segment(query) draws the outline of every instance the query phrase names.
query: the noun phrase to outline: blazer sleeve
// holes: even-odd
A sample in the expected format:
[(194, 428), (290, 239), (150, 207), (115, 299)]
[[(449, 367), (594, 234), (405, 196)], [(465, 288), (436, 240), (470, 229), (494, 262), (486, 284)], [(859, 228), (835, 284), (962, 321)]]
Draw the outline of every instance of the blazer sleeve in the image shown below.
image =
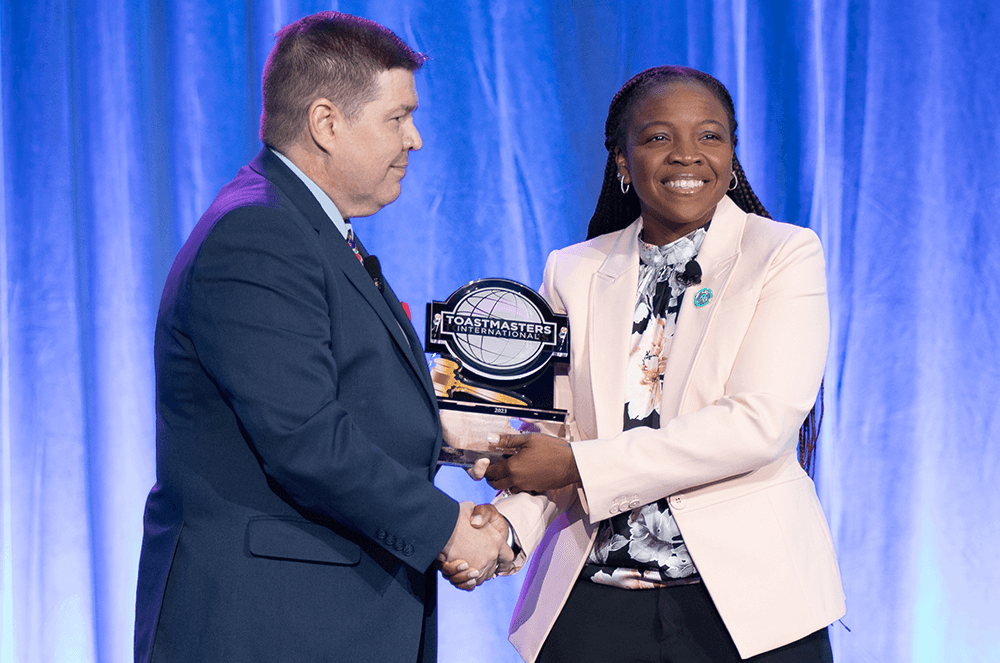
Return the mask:
[[(510, 523), (517, 536), (522, 552), (514, 561), (513, 568), (507, 575), (519, 571), (541, 541), (547, 528), (558, 516), (569, 508), (579, 499), (587, 507), (579, 483), (540, 495), (533, 495), (528, 493), (502, 494), (493, 502)], [(567, 410), (567, 429), (570, 440), (579, 438), (573, 412), (573, 396), (568, 375), (556, 372), (554, 397), (556, 408)], [(565, 313), (565, 305), (559, 298), (552, 284), (558, 252), (554, 251), (549, 256), (546, 263), (544, 280), (540, 293), (555, 313)]]
[[(794, 451), (799, 427), (813, 405), (824, 370), (829, 336), (829, 323), (824, 260), (818, 237), (809, 229), (797, 229), (769, 253), (752, 275), (737, 275), (755, 281), (754, 292), (737, 297), (729, 313), (717, 313), (696, 362), (684, 398), (697, 406), (681, 406), (682, 415), (662, 423), (660, 429), (636, 428), (609, 438), (571, 442), (589, 506), (591, 523), (612, 516), (611, 507), (624, 493), (646, 505), (666, 496), (750, 473)], [(724, 366), (713, 353), (721, 347), (736, 347), (733, 364)]]
[[(247, 207), (231, 211), (218, 222), (204, 242), (185, 286), (189, 289), (186, 325), (202, 364), (232, 408), (269, 481), (300, 508), (345, 524), (372, 540), (415, 569), (425, 571), (448, 540), (458, 516), (458, 504), (429, 481), (427, 465), (405, 467), (358, 427), (355, 410), (345, 405), (335, 349), (331, 347), (331, 325), (347, 316), (330, 310), (323, 266), (315, 236), (284, 212), (260, 207)], [(369, 404), (388, 417), (413, 417), (424, 424), (411, 440), (390, 440), (391, 444), (423, 444), (429, 458), (434, 437), (433, 412), (406, 413), (393, 408), (393, 392), (384, 393), (384, 404)], [(417, 389), (416, 377), (401, 374), (396, 389)], [(394, 351), (388, 331), (374, 328), (358, 332), (375, 335), (385, 332), (385, 353)], [(350, 360), (380, 362), (387, 357), (369, 356)]]

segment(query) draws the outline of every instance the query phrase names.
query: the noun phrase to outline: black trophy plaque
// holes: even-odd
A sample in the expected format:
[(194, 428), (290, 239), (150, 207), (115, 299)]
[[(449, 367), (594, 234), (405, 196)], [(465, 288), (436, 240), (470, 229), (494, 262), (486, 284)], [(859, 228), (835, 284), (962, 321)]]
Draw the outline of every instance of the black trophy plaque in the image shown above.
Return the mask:
[(541, 431), (560, 436), (565, 434), (566, 410), (554, 409), (553, 390), (556, 364), (568, 364), (569, 330), (567, 317), (553, 313), (543, 298), (531, 288), (507, 279), (491, 278), (473, 281), (457, 290), (444, 302), (432, 302), (427, 305), (426, 351), (436, 354), (430, 367), (439, 405), (444, 441), (439, 463), (469, 467), (482, 457), (497, 459), (504, 454), (490, 449), (489, 434), (512, 434)]

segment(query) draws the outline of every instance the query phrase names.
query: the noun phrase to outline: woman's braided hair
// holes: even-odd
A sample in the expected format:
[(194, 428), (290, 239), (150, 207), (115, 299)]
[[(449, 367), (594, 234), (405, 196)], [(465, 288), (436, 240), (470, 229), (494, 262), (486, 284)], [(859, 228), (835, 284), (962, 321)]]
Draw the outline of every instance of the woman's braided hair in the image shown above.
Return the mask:
[[(605, 144), (608, 154), (602, 186), (596, 208), (589, 225), (587, 239), (624, 229), (640, 216), (640, 202), (633, 186), (625, 195), (621, 192), (616, 159), (618, 151), (625, 152), (627, 130), (632, 108), (653, 89), (662, 85), (678, 81), (699, 83), (712, 93), (724, 108), (729, 122), (731, 141), (734, 151), (732, 168), (738, 182), (737, 186), (726, 193), (741, 210), (768, 218), (772, 218), (754, 193), (736, 156), (735, 149), (737, 143), (735, 109), (731, 96), (723, 84), (709, 74), (686, 67), (669, 65), (650, 68), (630, 78), (615, 95), (611, 102), (605, 127)], [(815, 469), (816, 448), (823, 411), (821, 383), (819, 398), (800, 429), (798, 455), (800, 464), (812, 477)]]

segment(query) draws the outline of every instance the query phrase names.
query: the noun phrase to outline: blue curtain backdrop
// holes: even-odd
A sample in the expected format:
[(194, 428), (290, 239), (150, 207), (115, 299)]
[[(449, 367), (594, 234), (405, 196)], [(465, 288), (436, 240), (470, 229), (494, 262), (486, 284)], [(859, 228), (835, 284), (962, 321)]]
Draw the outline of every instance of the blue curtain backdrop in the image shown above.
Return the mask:
[[(261, 68), (278, 27), (321, 9), (340, 9), (380, 21), (433, 58), (417, 78), (424, 149), (414, 156), (398, 202), (356, 226), (422, 329), (424, 301), (440, 299), (473, 277), (504, 276), (537, 286), (548, 251), (582, 239), (597, 196), (605, 156), (602, 141), (607, 104), (624, 79), (650, 65), (679, 62), (711, 72), (728, 86), (737, 103), (741, 160), (755, 189), (775, 217), (817, 229), (826, 248), (834, 328), (818, 481), (840, 556), (850, 612), (831, 630), (838, 662), (983, 662), (999, 660), (1000, 512), (1000, 262), (1000, 131), (1000, 10), (995, 0), (740, 0), (633, 2), (386, 0), (365, 2), (138, 0), (4, 0), (0, 12), (0, 401), (0, 663), (79, 662), (125, 663), (131, 659), (132, 612), (143, 500), (154, 478), (152, 333), (159, 292), (173, 256), (217, 191), (257, 150)], [(505, 632), (521, 579), (493, 580), (471, 595), (441, 587), (442, 661), (516, 662)], [(456, 471), (443, 471), (438, 484), (456, 497), (486, 501), (491, 491)]]

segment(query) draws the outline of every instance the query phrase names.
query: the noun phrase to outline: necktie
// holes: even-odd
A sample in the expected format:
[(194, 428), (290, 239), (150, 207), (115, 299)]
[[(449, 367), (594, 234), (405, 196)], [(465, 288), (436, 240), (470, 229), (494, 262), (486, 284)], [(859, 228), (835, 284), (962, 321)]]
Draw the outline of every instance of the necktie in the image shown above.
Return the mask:
[(357, 248), (353, 229), (352, 227), (348, 229), (347, 238), (347, 242), (355, 255), (359, 261), (363, 263), (363, 259), (360, 253)]

